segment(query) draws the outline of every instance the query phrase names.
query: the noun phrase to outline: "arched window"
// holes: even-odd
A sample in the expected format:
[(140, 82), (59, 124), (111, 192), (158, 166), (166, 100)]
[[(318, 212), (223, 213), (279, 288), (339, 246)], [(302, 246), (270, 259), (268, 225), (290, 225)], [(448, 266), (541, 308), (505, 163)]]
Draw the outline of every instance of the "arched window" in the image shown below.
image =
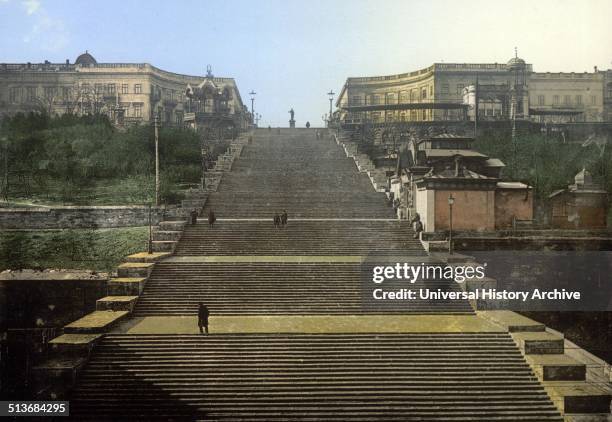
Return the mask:
[(232, 93), (231, 89), (228, 88), (230, 87), (225, 87), (223, 90), (223, 96), (224, 100), (231, 100), (232, 98)]

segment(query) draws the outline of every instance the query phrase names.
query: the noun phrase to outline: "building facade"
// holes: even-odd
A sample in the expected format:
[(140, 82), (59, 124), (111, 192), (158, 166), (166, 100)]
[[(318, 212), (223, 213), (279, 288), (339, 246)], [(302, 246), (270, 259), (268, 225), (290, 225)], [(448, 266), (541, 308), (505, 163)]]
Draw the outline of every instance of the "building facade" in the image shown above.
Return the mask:
[[(205, 109), (210, 113), (223, 114), (227, 118), (223, 120), (238, 128), (246, 128), (250, 123), (250, 115), (243, 103), (234, 79), (214, 77), (209, 69), (207, 76), (183, 75), (162, 70), (147, 63), (98, 63), (92, 55), (85, 51), (72, 64), (67, 59), (65, 63), (0, 63), (0, 115), (11, 115), (19, 112), (42, 111), (52, 115), (70, 113), (80, 115), (101, 113), (107, 115), (117, 125), (134, 124), (150, 122), (157, 116), (163, 125), (184, 125), (186, 114)], [(208, 81), (207, 87), (214, 86), (215, 108), (211, 108), (212, 98), (191, 99), (187, 96), (188, 88), (202, 86)], [(199, 101), (205, 101), (201, 107)], [(222, 97), (223, 101), (216, 101)]]
[(601, 185), (594, 182), (591, 173), (583, 169), (574, 177), (574, 184), (569, 185), (566, 189), (559, 190), (552, 193), (549, 198), (551, 203), (551, 224), (554, 228), (571, 229), (605, 229), (607, 224), (606, 220), (608, 208), (608, 195)]
[(600, 71), (595, 68), (593, 73), (551, 73), (534, 72), (532, 65), (516, 56), (506, 63), (463, 64), (459, 63), (436, 63), (427, 68), (408, 73), (384, 76), (348, 78), (345, 83), (337, 100), (337, 119), (346, 124), (427, 121), (487, 120), (507, 120), (513, 118), (538, 122), (612, 122), (612, 70)]
[(406, 210), (401, 213), (411, 219), (418, 214), (425, 232), (450, 230), (450, 217), (449, 198), (453, 198), (453, 229), (461, 230), (490, 231), (512, 227), (516, 220), (533, 220), (533, 197), (531, 187), (522, 183), (501, 181), (501, 173), (504, 163), (472, 149), (473, 138), (445, 133), (421, 139), (414, 139), (410, 142), (406, 166), (402, 169), (400, 189), (393, 195), (399, 199), (399, 207)]

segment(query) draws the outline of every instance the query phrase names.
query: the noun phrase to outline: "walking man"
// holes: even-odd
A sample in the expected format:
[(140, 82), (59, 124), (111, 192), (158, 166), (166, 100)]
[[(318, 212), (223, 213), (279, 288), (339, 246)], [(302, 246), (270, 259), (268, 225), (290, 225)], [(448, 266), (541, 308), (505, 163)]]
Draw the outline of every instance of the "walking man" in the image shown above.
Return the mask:
[(198, 306), (198, 324), (201, 335), (205, 332), (207, 334), (209, 333), (208, 329), (209, 319), (209, 311), (207, 307), (200, 302)]
[(210, 210), (208, 215), (208, 219), (209, 227), (210, 228), (212, 229), (216, 220), (216, 215), (215, 217), (214, 211)]
[(413, 238), (416, 239), (420, 238), (420, 234), (423, 230), (423, 224), (420, 219), (420, 216), (417, 212), (411, 221), (411, 223), (415, 232)]
[(283, 229), (285, 225), (286, 226), (288, 218), (288, 215), (286, 210), (283, 210), (283, 212), (280, 217), (281, 221), (281, 225)]

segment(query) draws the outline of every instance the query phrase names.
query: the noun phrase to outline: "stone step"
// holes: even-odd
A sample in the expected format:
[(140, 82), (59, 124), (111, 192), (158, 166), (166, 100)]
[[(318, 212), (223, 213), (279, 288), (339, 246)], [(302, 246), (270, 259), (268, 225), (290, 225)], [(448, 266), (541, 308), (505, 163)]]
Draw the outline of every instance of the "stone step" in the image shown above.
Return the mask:
[(205, 204), (206, 203), (206, 199), (198, 199), (192, 198), (194, 199), (186, 199), (181, 201), (181, 207), (183, 208), (194, 209), (198, 209), (202, 208)]
[(501, 326), (506, 330), (510, 332), (544, 332), (546, 328), (544, 324), (532, 320), (515, 312), (504, 310), (492, 310), (490, 311), (483, 311), (479, 314), (487, 319)]
[(127, 311), (131, 313), (134, 309), (138, 296), (106, 296), (96, 301), (96, 310), (101, 311)]
[(186, 221), (163, 221), (159, 223), (159, 229), (163, 231), (182, 231), (186, 223)]
[(545, 381), (586, 381), (586, 365), (565, 355), (537, 355), (533, 354), (525, 356), (528, 362), (534, 369), (539, 378)]
[[(248, 263), (162, 262), (157, 264), (136, 307), (136, 316), (192, 314), (196, 312), (198, 302), (205, 302), (215, 314), (273, 314), (286, 313), (291, 314), (404, 313), (450, 313), (473, 314), (469, 301), (438, 301), (416, 300), (393, 302), (376, 305), (363, 300), (362, 268), (359, 263), (282, 263), (256, 262)], [(423, 288), (459, 290), (458, 284), (453, 282), (429, 280), (425, 283), (417, 282), (411, 285), (388, 283), (388, 289), (403, 288), (418, 290)]]
[(98, 342), (102, 338), (102, 334), (63, 334), (49, 341), (49, 346), (50, 344), (52, 354), (57, 356), (76, 355), (88, 356)]
[(140, 252), (128, 256), (125, 258), (125, 262), (140, 263), (156, 262), (165, 258), (169, 257), (171, 254), (167, 252), (155, 252), (150, 254), (147, 252)]
[(129, 311), (115, 311), (105, 310), (103, 311), (95, 311), (65, 326), (63, 331), (67, 334), (103, 333), (109, 330), (114, 325), (129, 315)]
[[(154, 418), (181, 420), (186, 417), (222, 420), (374, 420), (515, 421), (562, 421), (560, 415), (527, 365), (509, 335), (505, 333), (366, 334), (306, 334), (286, 335), (280, 334), (198, 335), (107, 335), (96, 350), (71, 398), (71, 409), (76, 418), (94, 413), (100, 418), (126, 417), (126, 408), (135, 410), (130, 415), (137, 419)], [(463, 344), (478, 344), (487, 351), (475, 357), (456, 346)], [(512, 357), (509, 365), (495, 364), (496, 359), (506, 359), (509, 353)], [(446, 355), (431, 356), (431, 350), (446, 349)], [(410, 347), (410, 355), (402, 359), (402, 348)], [(172, 397), (171, 404), (159, 396)]]
[(513, 337), (525, 355), (540, 354), (564, 354), (564, 339), (556, 335), (546, 332), (514, 332)]
[(181, 231), (156, 230), (152, 232), (152, 237), (154, 241), (177, 241), (180, 239), (183, 232)]
[[(118, 277), (123, 278), (140, 277), (147, 278), (150, 274), (155, 264), (151, 262), (128, 262), (120, 264), (117, 268)], [(163, 252), (161, 251), (157, 251), (153, 250), (156, 252)]]
[(143, 277), (117, 277), (115, 278), (111, 278), (108, 282), (108, 295), (139, 296), (143, 292), (147, 279)]
[(599, 385), (584, 381), (568, 381), (562, 382), (558, 381), (556, 382), (548, 382), (544, 384), (547, 392), (551, 398), (566, 415), (577, 414), (598, 414), (605, 415), (606, 420), (610, 420), (610, 409), (612, 397), (610, 393), (610, 389)]
[(178, 242), (177, 241), (165, 240), (156, 240), (152, 241), (152, 250), (155, 252), (167, 252), (172, 253), (174, 250)]

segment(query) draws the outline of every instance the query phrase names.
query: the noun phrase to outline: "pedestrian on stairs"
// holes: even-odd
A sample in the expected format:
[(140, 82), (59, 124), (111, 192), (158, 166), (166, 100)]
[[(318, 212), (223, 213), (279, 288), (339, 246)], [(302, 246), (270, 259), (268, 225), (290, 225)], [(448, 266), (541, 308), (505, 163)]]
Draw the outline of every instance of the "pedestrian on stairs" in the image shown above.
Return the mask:
[(207, 334), (209, 333), (208, 328), (209, 315), (209, 311), (207, 307), (200, 302), (198, 306), (198, 324), (201, 335), (205, 332)]
[(287, 225), (288, 215), (286, 210), (283, 210), (283, 212), (280, 217), (280, 220), (282, 228)]
[(280, 214), (276, 213), (273, 218), (274, 223), (274, 227), (278, 229), (279, 227), (280, 229), (281, 219)]
[(208, 219), (209, 227), (212, 228), (213, 228), (214, 224), (216, 220), (216, 215), (215, 217), (214, 211), (210, 210), (208, 214)]
[(420, 234), (423, 230), (423, 224), (421, 221), (419, 213), (416, 213), (412, 220), (411, 219), (411, 223), (415, 232), (414, 236), (412, 237), (417, 240), (420, 236)]

